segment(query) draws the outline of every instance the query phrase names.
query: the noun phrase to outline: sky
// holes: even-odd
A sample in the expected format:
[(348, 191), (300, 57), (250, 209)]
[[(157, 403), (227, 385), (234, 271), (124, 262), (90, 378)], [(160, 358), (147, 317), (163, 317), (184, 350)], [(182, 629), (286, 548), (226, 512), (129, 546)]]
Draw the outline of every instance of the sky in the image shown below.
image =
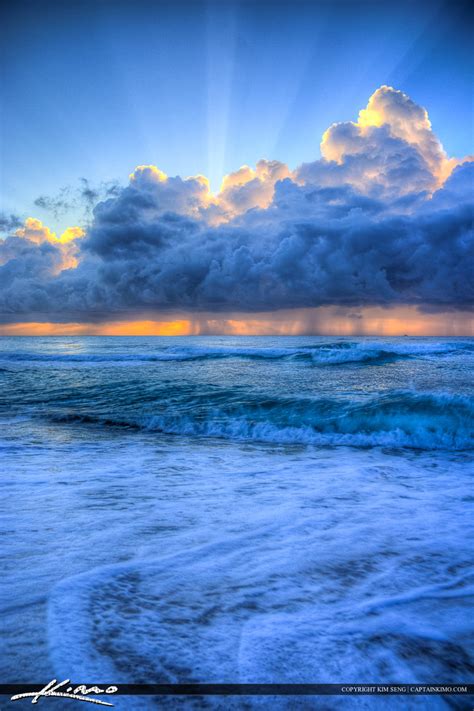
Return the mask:
[(0, 314), (0, 333), (76, 332), (185, 333), (217, 332), (452, 333), (472, 333), (469, 259), (472, 254), (472, 168), (466, 160), (473, 151), (472, 64), (472, 9), (464, 2), (265, 1), (172, 3), (140, 0), (72, 0), (65, 2), (11, 0), (2, 4), (0, 23), (1, 94), (0, 153)]

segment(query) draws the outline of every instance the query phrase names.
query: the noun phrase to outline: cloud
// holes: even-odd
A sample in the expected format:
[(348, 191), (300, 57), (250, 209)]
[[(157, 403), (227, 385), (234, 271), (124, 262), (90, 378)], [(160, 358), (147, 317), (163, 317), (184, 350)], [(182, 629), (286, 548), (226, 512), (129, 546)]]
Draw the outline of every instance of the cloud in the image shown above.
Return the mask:
[(5, 233), (9, 233), (21, 226), (21, 219), (17, 216), (13, 214), (0, 213), (0, 232)]
[(38, 221), (30, 220), (2, 245), (5, 275), (0, 292), (0, 311), (5, 319), (25, 319), (41, 312), (53, 320), (95, 321), (177, 311), (246, 314), (298, 308), (329, 307), (343, 308), (409, 306), (428, 311), (467, 310), (473, 303), (473, 232), (472, 228), (473, 162), (449, 159), (432, 131), (427, 112), (398, 90), (383, 86), (374, 93), (356, 121), (332, 125), (323, 136), (320, 159), (304, 164), (293, 171), (278, 161), (260, 160), (255, 169), (245, 166), (224, 178), (219, 194), (213, 195), (205, 176), (170, 177), (154, 165), (141, 165), (134, 170), (126, 187), (114, 189), (95, 205), (85, 236), (78, 228), (71, 228), (58, 239)]
[(44, 242), (49, 242), (54, 243), (56, 239), (55, 233), (53, 232), (39, 220), (35, 218), (27, 218), (23, 227), (16, 230), (15, 235), (23, 239), (27, 240), (36, 244), (40, 244)]
[(60, 189), (57, 195), (41, 195), (34, 200), (34, 205), (58, 218), (71, 210), (79, 208), (87, 215), (98, 201), (106, 199), (109, 197), (118, 195), (120, 187), (116, 181), (107, 181), (94, 185), (87, 179), (82, 176), (79, 180), (79, 186), (74, 187), (70, 185), (64, 187)]
[(35, 218), (26, 218), (23, 227), (19, 227), (13, 234), (0, 241), (0, 274), (3, 286), (0, 293), (8, 292), (9, 288), (15, 287), (13, 292), (8, 296), (8, 309), (15, 308), (14, 298), (16, 291), (20, 286), (27, 289), (31, 288), (36, 293), (44, 293), (44, 304), (48, 300), (47, 291), (51, 278), (56, 277), (60, 272), (77, 267), (79, 251), (78, 239), (83, 237), (85, 233), (80, 227), (70, 227), (59, 237), (39, 220)]
[(366, 108), (360, 111), (357, 122), (347, 122), (332, 124), (324, 134), (321, 144), (322, 160), (306, 164), (296, 171), (295, 177), (298, 181), (323, 185), (336, 185), (346, 182), (363, 193), (392, 198), (410, 193), (433, 192), (442, 184), (460, 161), (448, 158), (441, 144), (433, 132), (426, 110), (415, 103), (405, 94), (387, 86), (381, 86), (370, 98)]
[(59, 195), (53, 196), (42, 195), (34, 200), (34, 205), (48, 212), (50, 212), (57, 218), (75, 206), (76, 201), (70, 197), (71, 191), (69, 187), (65, 187), (60, 190)]
[(273, 198), (275, 184), (279, 181), (291, 176), (287, 166), (279, 161), (260, 160), (254, 170), (248, 166), (242, 166), (239, 170), (224, 177), (220, 191), (214, 202), (222, 210), (222, 214), (228, 219), (256, 207), (265, 208), (269, 206)]

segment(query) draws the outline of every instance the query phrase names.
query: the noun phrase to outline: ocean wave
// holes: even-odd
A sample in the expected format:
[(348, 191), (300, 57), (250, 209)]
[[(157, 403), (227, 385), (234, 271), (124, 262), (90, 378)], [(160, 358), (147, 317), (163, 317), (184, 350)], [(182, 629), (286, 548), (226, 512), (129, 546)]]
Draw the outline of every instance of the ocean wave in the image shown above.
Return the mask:
[(433, 343), (407, 342), (394, 343), (389, 341), (365, 342), (336, 341), (334, 342), (281, 348), (267, 347), (218, 346), (214, 347), (194, 346), (179, 347), (173, 346), (163, 347), (152, 353), (65, 353), (5, 352), (0, 355), (0, 360), (11, 362), (26, 362), (80, 364), (103, 364), (171, 362), (225, 359), (302, 361), (315, 365), (372, 364), (408, 358), (432, 357), (455, 354), (461, 351), (465, 352), (474, 351), (474, 343), (465, 341)]
[(469, 450), (474, 448), (474, 398), (465, 396), (398, 391), (362, 402), (339, 400), (303, 398), (266, 398), (249, 394), (246, 398), (241, 391), (234, 398), (222, 392), (208, 393), (204, 397), (158, 404), (155, 411), (140, 415), (95, 414), (76, 412), (58, 413), (53, 417), (60, 422), (80, 422), (105, 426), (125, 427), (152, 432), (202, 438), (210, 437), (242, 441), (255, 441), (279, 444), (297, 444), (327, 446), (347, 446), (363, 448), (386, 447), (423, 449)]

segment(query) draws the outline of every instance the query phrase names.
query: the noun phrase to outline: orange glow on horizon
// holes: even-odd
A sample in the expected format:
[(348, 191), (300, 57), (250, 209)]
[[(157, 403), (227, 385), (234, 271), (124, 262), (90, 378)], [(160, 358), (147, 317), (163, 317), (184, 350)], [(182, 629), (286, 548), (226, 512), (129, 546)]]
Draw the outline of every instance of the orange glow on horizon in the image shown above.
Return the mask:
[(318, 334), (332, 336), (404, 336), (474, 336), (474, 320), (471, 314), (464, 312), (434, 313), (421, 313), (414, 307), (383, 308), (379, 307), (368, 307), (351, 311), (337, 307), (322, 307), (294, 310), (287, 310), (270, 313), (242, 314), (190, 314), (167, 320), (142, 319), (88, 323), (70, 322), (66, 323), (34, 322), (17, 323), (0, 325), (0, 336), (70, 336), (93, 335), (116, 336), (173, 336), (206, 335), (293, 335)]
[(66, 323), (32, 322), (0, 325), (0, 336), (79, 336), (83, 335), (112, 336), (123, 336), (158, 335), (162, 336), (185, 335), (192, 335), (191, 323), (185, 320), (168, 322), (144, 320), (126, 322), (122, 321), (103, 323)]

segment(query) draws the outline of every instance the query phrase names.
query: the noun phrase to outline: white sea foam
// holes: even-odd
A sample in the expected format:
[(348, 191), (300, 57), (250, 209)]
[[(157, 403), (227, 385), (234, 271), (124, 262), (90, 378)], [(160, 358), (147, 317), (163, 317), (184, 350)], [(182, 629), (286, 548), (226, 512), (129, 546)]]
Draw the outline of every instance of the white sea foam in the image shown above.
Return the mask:
[[(293, 491), (279, 497), (284, 506), (275, 508), (274, 492), (268, 500), (263, 492), (250, 506), (233, 513), (225, 527), (214, 528), (211, 514), (207, 543), (190, 543), (180, 550), (145, 555), (125, 563), (103, 566), (60, 582), (50, 594), (48, 625), (50, 650), (56, 674), (85, 678), (99, 677), (123, 681), (177, 681), (325, 683), (360, 680), (381, 683), (389, 679), (406, 683), (465, 678), (470, 662), (474, 626), (467, 622), (469, 579), (466, 572), (470, 557), (465, 518), (452, 516), (458, 494), (463, 488), (461, 464), (450, 464), (462, 477), (452, 482), (446, 473), (430, 467), (436, 461), (429, 457), (424, 462), (361, 454), (356, 460), (343, 451), (338, 460), (273, 454), (250, 453), (244, 460), (235, 447), (225, 453), (228, 467), (240, 470), (241, 485), (257, 491), (260, 484), (274, 482)], [(275, 477), (254, 474), (262, 466), (278, 469)], [(215, 477), (202, 484), (211, 497)], [(235, 482), (222, 482), (228, 492)], [(440, 698), (433, 707), (445, 708)], [(239, 517), (246, 523), (236, 526)]]

